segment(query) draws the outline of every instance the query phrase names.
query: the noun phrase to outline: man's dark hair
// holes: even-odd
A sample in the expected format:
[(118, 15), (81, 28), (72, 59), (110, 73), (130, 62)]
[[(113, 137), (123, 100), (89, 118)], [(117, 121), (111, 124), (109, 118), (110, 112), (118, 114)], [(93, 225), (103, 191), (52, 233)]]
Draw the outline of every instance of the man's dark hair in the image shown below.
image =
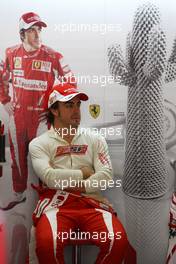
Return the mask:
[(47, 116), (47, 120), (52, 126), (54, 123), (54, 116), (52, 112), (51, 113), (50, 109), (57, 109), (59, 105), (59, 102), (58, 101), (56, 102), (52, 105), (48, 111)]
[(23, 28), (20, 32), (20, 38), (23, 43), (25, 36), (25, 30)]

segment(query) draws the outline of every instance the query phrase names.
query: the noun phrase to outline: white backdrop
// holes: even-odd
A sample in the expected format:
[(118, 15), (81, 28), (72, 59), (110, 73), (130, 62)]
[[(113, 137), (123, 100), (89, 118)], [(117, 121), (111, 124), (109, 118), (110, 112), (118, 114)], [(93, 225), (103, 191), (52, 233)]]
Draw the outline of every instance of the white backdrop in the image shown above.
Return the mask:
[[(122, 49), (125, 53), (127, 33), (131, 30), (135, 11), (137, 7), (147, 1), (141, 0), (78, 0), (67, 0), (63, 1), (59, 0), (32, 0), (28, 1), (20, 0), (0, 0), (1, 13), (0, 18), (0, 34), (1, 38), (0, 45), (0, 57), (4, 60), (5, 49), (20, 42), (18, 31), (18, 22), (20, 17), (23, 13), (32, 11), (38, 13), (48, 26), (42, 33), (43, 43), (55, 49), (63, 54), (70, 65), (76, 76), (85, 75), (96, 76), (100, 77), (109, 75), (107, 60), (107, 47), (114, 42), (121, 44)], [(91, 81), (86, 83), (79, 83), (80, 88), (86, 91), (90, 97), (89, 101), (83, 109), (83, 123), (90, 124), (100, 124), (117, 120), (117, 116), (113, 113), (126, 111), (127, 92), (127, 88), (116, 84), (112, 84), (96, 83)], [(156, 0), (151, 2), (157, 4), (161, 12), (163, 24), (167, 38), (167, 50), (169, 56), (176, 33), (175, 21), (176, 11), (176, 3), (172, 0)], [(5, 195), (4, 187), (11, 181), (10, 170), (10, 157), (8, 151), (7, 156), (7, 162), (4, 168), (4, 174), (0, 182), (0, 192)], [(111, 146), (110, 150), (112, 156), (114, 169), (116, 174), (121, 170), (121, 164), (124, 156), (123, 149), (118, 152)], [(164, 88), (165, 99), (166, 98), (176, 104), (176, 82), (168, 83)], [(100, 104), (100, 114), (97, 119), (93, 119), (89, 113), (89, 104)], [(8, 118), (1, 105), (0, 110), (0, 118), (5, 122), (6, 130), (7, 131)], [(116, 25), (116, 30), (104, 33), (103, 24), (110, 25)], [(123, 211), (122, 205), (112, 195), (111, 199), (114, 199), (114, 203), (116, 207), (121, 206), (120, 210)], [(23, 207), (19, 206), (15, 213), (15, 218), (19, 220), (19, 215)], [(9, 220), (8, 236), (11, 237), (11, 231), (14, 226)], [(13, 263), (24, 263), (19, 254)], [(86, 24), (89, 30), (80, 30), (80, 24)], [(63, 32), (69, 25), (72, 26), (72, 31), (67, 31)], [(98, 32), (94, 27), (94, 31), (90, 30), (96, 24), (100, 30)], [(12, 245), (9, 239), (9, 251)], [(11, 252), (10, 259), (12, 260), (13, 256)], [(7, 218), (11, 215), (7, 212)], [(118, 159), (120, 160), (118, 168)], [(24, 223), (24, 216), (22, 220)]]
[[(63, 53), (70, 65), (76, 75), (93, 75), (100, 76), (109, 75), (106, 52), (109, 45), (114, 42), (120, 43), (123, 51), (125, 52), (127, 33), (131, 30), (135, 9), (145, 1), (143, 0), (97, 0), (81, 1), (77, 0), (73, 1), (69, 0), (62, 1), (54, 0), (37, 0), (25, 1), (21, 0), (5, 1), (1, 0), (0, 33), (1, 38), (0, 47), (0, 57), (4, 59), (5, 49), (20, 42), (18, 31), (18, 22), (21, 15), (26, 12), (33, 11), (39, 14), (42, 18), (48, 24), (47, 28), (43, 30), (42, 39), (45, 44)], [(86, 114), (86, 123), (88, 118), (90, 122), (102, 122), (114, 120), (113, 113), (116, 109), (119, 102), (119, 109), (124, 108), (122, 101), (126, 101), (127, 93), (127, 89), (117, 84), (108, 84), (92, 82), (82, 82), (79, 86), (90, 94), (90, 103), (94, 103), (101, 104), (101, 113), (99, 117), (96, 121)], [(173, 43), (173, 40), (176, 35), (175, 23), (176, 5), (173, 0), (155, 0), (151, 1), (159, 6), (162, 16), (163, 26), (165, 30), (167, 38), (167, 44), (168, 56)], [(165, 88), (165, 94), (167, 98), (173, 100), (175, 93), (175, 83), (169, 83)], [(93, 24), (97, 24), (100, 28), (102, 24), (117, 25), (113, 31), (109, 31), (105, 33), (103, 29), (98, 31), (93, 28)], [(82, 24), (88, 25), (89, 30), (82, 30), (78, 27)], [(71, 32), (63, 26), (67, 25), (74, 25)], [(106, 97), (106, 106), (104, 104)], [(83, 115), (83, 120), (85, 119), (85, 115)]]
[[(77, 0), (73, 1), (69, 0), (62, 1), (54, 0), (22, 1), (24, 0), (1, 1), (0, 32), (1, 39), (0, 46), (0, 57), (4, 59), (4, 52), (7, 47), (19, 43), (18, 24), (19, 18), (24, 12), (33, 11), (39, 13), (43, 20), (47, 22), (48, 28), (44, 29), (42, 37), (44, 43), (49, 46), (63, 53), (70, 65), (76, 75), (104, 75), (108, 74), (107, 58), (106, 54), (107, 48), (112, 42), (117, 42), (121, 44), (123, 51), (125, 51), (127, 34), (131, 29), (135, 10), (141, 4), (147, 1), (141, 0), (135, 0), (131, 1), (127, 0), (97, 0), (81, 1)], [(102, 122), (114, 120), (113, 113), (116, 109), (118, 101), (126, 100), (127, 89), (117, 84), (109, 84), (106, 86), (100, 84), (92, 83), (80, 83), (80, 87), (87, 90), (91, 98), (90, 103), (99, 103), (102, 105), (100, 117), (95, 121)], [(163, 26), (166, 30), (168, 55), (172, 45), (173, 39), (176, 35), (175, 23), (176, 5), (173, 0), (156, 0), (151, 2), (155, 3), (159, 6), (162, 16)], [(100, 25), (105, 24), (113, 24), (117, 26), (116, 30), (107, 32), (94, 30), (94, 32), (79, 29), (79, 24), (88, 24), (91, 28), (94, 23)], [(165, 87), (165, 93), (168, 99), (173, 99), (175, 93), (175, 89), (171, 89), (175, 86), (172, 82)], [(60, 32), (58, 28), (66, 24), (73, 24), (76, 26), (70, 31)], [(108, 104), (108, 108), (101, 104), (105, 102), (105, 97)], [(92, 117), (89, 121), (93, 123)]]

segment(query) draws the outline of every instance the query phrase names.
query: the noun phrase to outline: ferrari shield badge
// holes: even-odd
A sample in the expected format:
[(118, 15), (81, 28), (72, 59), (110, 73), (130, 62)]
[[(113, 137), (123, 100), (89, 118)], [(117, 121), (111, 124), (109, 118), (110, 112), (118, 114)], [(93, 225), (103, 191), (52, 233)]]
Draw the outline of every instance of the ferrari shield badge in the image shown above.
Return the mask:
[(99, 115), (100, 113), (100, 105), (96, 104), (91, 104), (93, 105), (89, 105), (89, 111), (92, 117), (96, 119)]

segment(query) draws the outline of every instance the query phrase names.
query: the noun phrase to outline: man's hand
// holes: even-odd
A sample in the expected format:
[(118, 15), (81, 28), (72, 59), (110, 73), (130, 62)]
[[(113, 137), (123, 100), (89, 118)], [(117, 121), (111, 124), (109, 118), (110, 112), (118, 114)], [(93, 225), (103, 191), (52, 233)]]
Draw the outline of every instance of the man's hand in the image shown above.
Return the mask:
[(8, 103), (4, 104), (4, 108), (5, 110), (9, 115), (9, 116), (13, 115), (14, 111), (14, 106), (12, 102), (6, 102)]
[(80, 170), (82, 171), (83, 175), (83, 179), (87, 179), (88, 178), (95, 173), (95, 172), (92, 167), (85, 166), (86, 167), (82, 167)]

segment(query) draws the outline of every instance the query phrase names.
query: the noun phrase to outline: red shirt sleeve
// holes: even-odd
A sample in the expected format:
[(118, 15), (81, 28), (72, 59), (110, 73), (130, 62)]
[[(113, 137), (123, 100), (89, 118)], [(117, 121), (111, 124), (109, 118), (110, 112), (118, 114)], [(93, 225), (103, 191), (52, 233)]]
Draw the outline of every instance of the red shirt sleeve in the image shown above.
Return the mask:
[(3, 104), (5, 104), (11, 100), (10, 96), (9, 95), (9, 76), (10, 76), (8, 68), (9, 68), (8, 63), (8, 57), (6, 57), (6, 62), (0, 61), (0, 102)]
[(57, 64), (56, 69), (55, 69), (58, 75), (57, 77), (60, 82), (63, 83), (69, 83), (75, 86), (76, 88), (77, 86), (76, 79), (68, 64), (65, 60), (62, 54), (58, 53), (56, 53), (57, 60)]

